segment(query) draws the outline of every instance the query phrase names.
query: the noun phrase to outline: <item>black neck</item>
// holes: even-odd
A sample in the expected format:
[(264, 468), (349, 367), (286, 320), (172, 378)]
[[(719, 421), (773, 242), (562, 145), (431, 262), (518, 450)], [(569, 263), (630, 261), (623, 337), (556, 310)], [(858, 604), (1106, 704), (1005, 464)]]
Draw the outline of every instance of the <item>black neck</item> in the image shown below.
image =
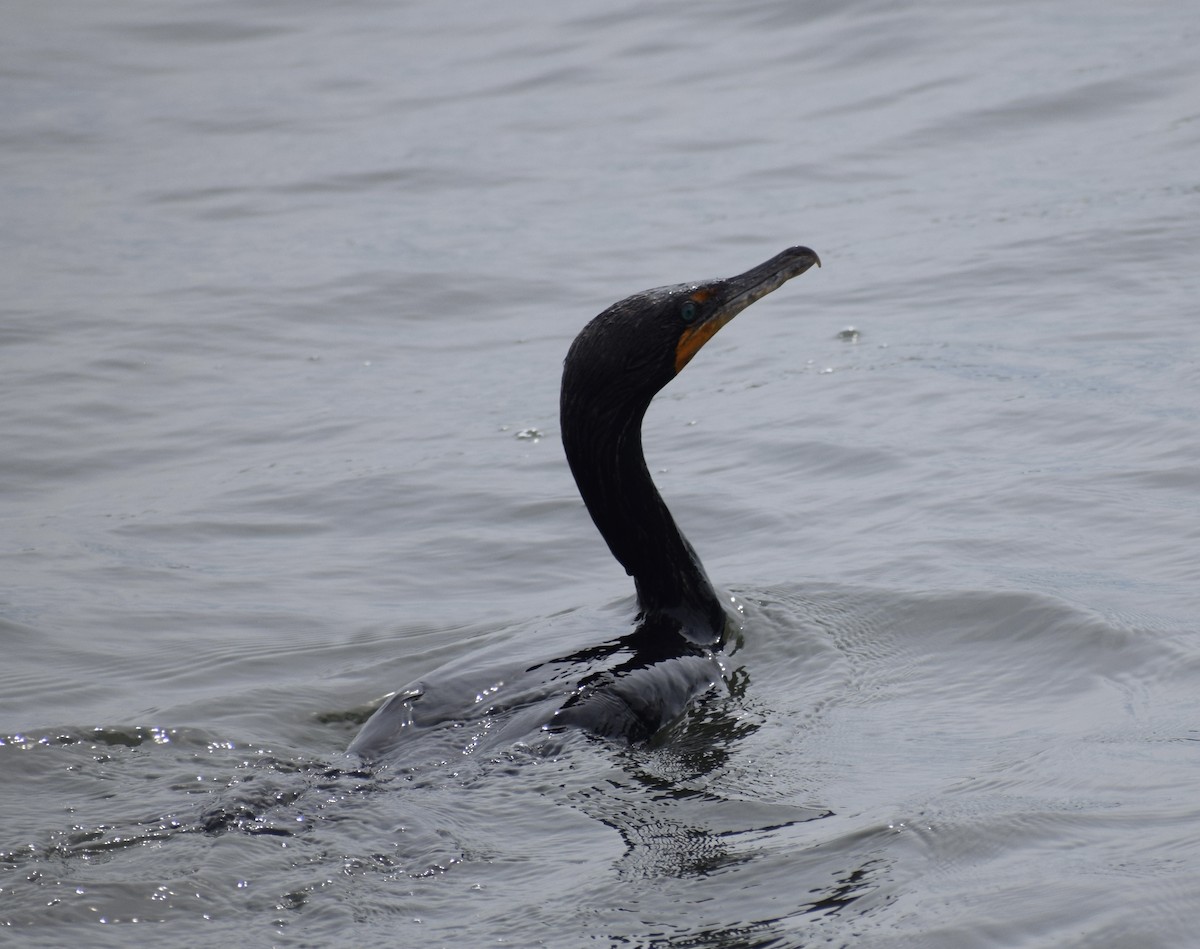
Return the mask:
[(682, 534), (652, 480), (644, 459), (641, 441), (642, 408), (626, 416), (623, 425), (613, 430), (597, 418), (564, 418), (562, 431), (567, 457), (585, 505), (615, 558), (635, 580), (643, 624), (654, 625), (666, 620), (689, 639), (709, 644), (721, 639), (726, 618), (718, 598), (693, 548)]

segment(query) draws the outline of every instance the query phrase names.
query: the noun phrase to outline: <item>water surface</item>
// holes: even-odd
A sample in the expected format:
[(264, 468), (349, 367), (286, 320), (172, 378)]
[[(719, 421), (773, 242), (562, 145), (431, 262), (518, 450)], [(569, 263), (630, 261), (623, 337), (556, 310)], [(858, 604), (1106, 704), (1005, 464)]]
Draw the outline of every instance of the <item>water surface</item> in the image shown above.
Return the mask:
[[(0, 471), (0, 923), (14, 945), (240, 942), (253, 945), (1182, 946), (1200, 919), (1198, 812), (1200, 431), (1198, 22), (1178, 5), (668, 3), (612, 7), (583, 0), (511, 11), (469, 4), (28, 4), (10, 11), (3, 48)], [(626, 748), (566, 735), (477, 750), (471, 729), (443, 729), (392, 766), (367, 768), (342, 753), (374, 702), (450, 662), (487, 682), (504, 663), (545, 661), (628, 629), (631, 587), (589, 522), (562, 458), (555, 413), (562, 355), (589, 316), (635, 290), (739, 272), (796, 242), (817, 248), (825, 264), (763, 300), (725, 329), (651, 407), (645, 439), (652, 472), (711, 575), (745, 611), (730, 683), (649, 746)]]

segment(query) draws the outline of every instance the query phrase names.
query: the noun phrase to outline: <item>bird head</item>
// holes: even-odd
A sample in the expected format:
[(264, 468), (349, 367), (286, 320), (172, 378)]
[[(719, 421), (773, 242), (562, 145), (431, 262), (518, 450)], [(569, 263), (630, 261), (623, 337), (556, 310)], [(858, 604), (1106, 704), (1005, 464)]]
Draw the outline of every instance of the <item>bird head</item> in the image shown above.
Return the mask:
[(567, 399), (586, 398), (591, 411), (603, 416), (613, 413), (639, 421), (653, 396), (675, 377), (713, 335), (749, 305), (820, 262), (815, 252), (806, 247), (792, 247), (746, 272), (735, 277), (655, 288), (628, 297), (600, 313), (580, 333), (567, 354), (563, 383), (564, 406)]

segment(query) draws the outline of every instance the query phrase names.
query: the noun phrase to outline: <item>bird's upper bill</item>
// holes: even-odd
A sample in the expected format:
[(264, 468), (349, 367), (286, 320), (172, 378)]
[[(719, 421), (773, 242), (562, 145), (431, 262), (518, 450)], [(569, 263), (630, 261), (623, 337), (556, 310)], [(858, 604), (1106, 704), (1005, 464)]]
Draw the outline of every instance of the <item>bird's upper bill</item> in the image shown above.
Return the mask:
[(676, 345), (675, 370), (677, 374), (716, 332), (743, 310), (790, 279), (803, 273), (814, 265), (820, 267), (820, 261), (816, 253), (806, 246), (791, 247), (742, 274), (713, 284), (696, 286), (695, 291), (707, 298), (712, 292), (721, 292), (726, 301), (700, 322), (687, 328), (681, 335)]

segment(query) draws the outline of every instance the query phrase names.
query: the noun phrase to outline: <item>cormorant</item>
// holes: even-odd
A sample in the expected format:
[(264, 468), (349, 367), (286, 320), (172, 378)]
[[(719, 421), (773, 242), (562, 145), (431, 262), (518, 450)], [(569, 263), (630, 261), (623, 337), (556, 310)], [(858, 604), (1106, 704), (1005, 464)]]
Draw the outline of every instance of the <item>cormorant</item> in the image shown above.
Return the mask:
[[(522, 688), (517, 705), (486, 710), (513, 712), (516, 722), (495, 731), (508, 737), (535, 728), (577, 727), (596, 735), (633, 740), (647, 738), (677, 717), (694, 697), (712, 687), (724, 675), (719, 653), (731, 621), (691, 545), (681, 533), (649, 475), (642, 452), (641, 425), (651, 400), (718, 330), (749, 305), (820, 262), (813, 250), (797, 245), (736, 277), (656, 288), (625, 298), (593, 318), (576, 337), (565, 359), (560, 398), (561, 433), (567, 459), (585, 505), (613, 555), (634, 579), (639, 610), (634, 632), (588, 651), (525, 670), (532, 674), (549, 666), (578, 665), (589, 672), (568, 688), (561, 677), (541, 694)], [(418, 682), (386, 702), (365, 725), (349, 750), (370, 757), (390, 749), (405, 727), (420, 723), (417, 705), (427, 688)]]

